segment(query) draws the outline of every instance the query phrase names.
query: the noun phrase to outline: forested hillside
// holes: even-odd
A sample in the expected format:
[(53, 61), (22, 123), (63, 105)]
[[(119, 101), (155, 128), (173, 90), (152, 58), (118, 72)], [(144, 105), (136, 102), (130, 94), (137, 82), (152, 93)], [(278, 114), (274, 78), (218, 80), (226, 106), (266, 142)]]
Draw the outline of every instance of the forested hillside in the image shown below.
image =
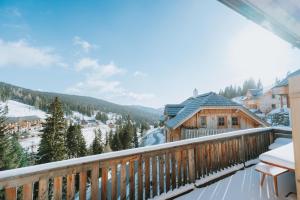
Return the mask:
[(95, 98), (83, 96), (62, 94), (60, 93), (44, 92), (33, 90), (28, 89), (16, 86), (2, 82), (0, 82), (0, 100), (5, 101), (10, 99), (34, 106), (42, 110), (47, 111), (49, 105), (55, 97), (59, 97), (63, 105), (64, 110), (67, 114), (73, 111), (77, 111), (83, 114), (90, 116), (96, 111), (101, 111), (106, 113), (111, 112), (119, 114), (123, 116), (130, 115), (132, 119), (138, 122), (145, 121), (149, 123), (153, 123), (158, 121), (160, 113), (158, 110), (152, 108), (148, 108), (137, 106), (129, 106), (121, 105)]

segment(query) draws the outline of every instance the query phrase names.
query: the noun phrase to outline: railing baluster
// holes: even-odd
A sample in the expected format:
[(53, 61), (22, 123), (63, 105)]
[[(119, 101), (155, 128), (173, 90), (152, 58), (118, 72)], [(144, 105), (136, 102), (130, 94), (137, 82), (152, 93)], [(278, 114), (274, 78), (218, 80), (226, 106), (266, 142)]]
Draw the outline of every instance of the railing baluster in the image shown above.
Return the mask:
[(32, 200), (33, 195), (32, 192), (32, 183), (27, 183), (29, 184), (25, 184), (23, 187), (23, 200)]
[(145, 193), (146, 199), (150, 198), (150, 163), (148, 155), (146, 158), (145, 156)]
[(39, 180), (39, 189), (38, 196), (39, 200), (49, 199), (48, 198), (48, 179), (44, 178), (43, 178)]
[(164, 173), (165, 175), (164, 170), (164, 155), (160, 155), (159, 158), (159, 194), (162, 194), (164, 191), (164, 178), (165, 180)]
[(143, 163), (142, 156), (139, 156), (138, 165), (138, 200), (142, 200), (143, 198)]
[(127, 186), (126, 181), (126, 161), (123, 161), (121, 164), (121, 200), (127, 199), (126, 198), (126, 184)]
[(135, 197), (135, 169), (134, 171), (135, 167), (134, 169), (135, 165), (135, 161), (133, 160), (131, 160), (129, 164), (129, 174), (130, 190), (130, 199), (134, 199)]
[(54, 195), (54, 199), (57, 200), (61, 199), (62, 197), (62, 177), (58, 176), (60, 177), (55, 177), (54, 180), (54, 186), (53, 190), (54, 189), (53, 191)]
[(189, 182), (191, 183), (195, 182), (195, 161), (194, 148), (192, 148), (188, 150), (188, 164), (189, 178)]
[(172, 190), (176, 189), (176, 163), (175, 152), (172, 152)]
[(73, 174), (71, 174), (67, 176), (67, 194), (66, 199), (68, 200), (72, 200), (74, 199), (75, 191), (75, 175)]
[(111, 166), (111, 193), (112, 199), (117, 199), (117, 165), (114, 163), (112, 163)]
[(99, 189), (99, 162), (97, 162), (92, 165), (91, 180), (91, 193), (92, 197), (91, 195), (92, 200), (98, 200), (99, 198), (98, 199)]
[(108, 177), (107, 163), (104, 164), (106, 165), (102, 167), (101, 185), (101, 200), (106, 200), (107, 198), (107, 175)]
[(16, 187), (9, 187), (11, 188), (6, 188), (5, 191), (5, 199), (8, 200), (16, 200), (17, 198), (17, 192)]
[(79, 191), (79, 196), (80, 200), (85, 200), (86, 198), (86, 189), (87, 175), (86, 171), (82, 171), (81, 173), (80, 171)]
[(157, 194), (157, 159), (156, 155), (152, 157), (152, 191), (153, 195), (152, 197), (156, 196)]
[[(182, 153), (179, 149), (176, 153), (177, 167), (177, 171), (178, 175), (177, 176), (178, 186), (179, 188), (182, 184)], [(176, 175), (176, 171), (175, 169), (175, 173)]]
[(165, 160), (166, 170), (166, 191), (167, 193), (170, 189), (170, 158), (169, 154), (170, 155), (168, 151), (166, 154)]

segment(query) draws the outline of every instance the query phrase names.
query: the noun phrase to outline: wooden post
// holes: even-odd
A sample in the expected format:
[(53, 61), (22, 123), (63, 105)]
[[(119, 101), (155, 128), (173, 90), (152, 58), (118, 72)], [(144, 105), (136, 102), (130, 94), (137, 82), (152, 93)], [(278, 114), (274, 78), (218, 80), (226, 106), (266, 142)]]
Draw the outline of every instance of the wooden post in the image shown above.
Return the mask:
[(294, 76), (296, 77), (291, 77), (289, 80), (289, 92), (291, 108), (292, 124), (292, 130), (294, 151), (295, 165), (295, 174), (296, 182), (297, 194), (297, 199), (300, 200), (300, 149), (300, 76)]
[(195, 163), (194, 148), (190, 149), (188, 151), (188, 159), (189, 175), (189, 179), (190, 183), (194, 183), (195, 181)]

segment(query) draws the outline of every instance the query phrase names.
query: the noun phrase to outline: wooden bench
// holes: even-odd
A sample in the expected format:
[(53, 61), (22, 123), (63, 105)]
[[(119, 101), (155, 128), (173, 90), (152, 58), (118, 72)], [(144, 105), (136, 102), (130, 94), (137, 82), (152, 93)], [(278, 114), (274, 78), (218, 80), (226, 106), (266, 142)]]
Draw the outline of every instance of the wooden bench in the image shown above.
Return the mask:
[(271, 165), (260, 162), (256, 165), (255, 170), (261, 173), (262, 173), (260, 185), (262, 186), (266, 175), (274, 177), (273, 178), (274, 190), (277, 197), (278, 195), (278, 189), (277, 176), (284, 173), (288, 171), (287, 169), (286, 169)]

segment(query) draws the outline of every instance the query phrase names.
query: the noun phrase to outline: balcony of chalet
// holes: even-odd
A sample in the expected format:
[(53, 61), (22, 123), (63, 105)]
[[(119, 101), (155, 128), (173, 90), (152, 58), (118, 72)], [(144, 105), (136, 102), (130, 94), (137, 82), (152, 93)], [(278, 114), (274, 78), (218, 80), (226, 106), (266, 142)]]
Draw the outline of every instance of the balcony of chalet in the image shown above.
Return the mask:
[(4, 171), (0, 171), (0, 187), (7, 200), (23, 199), (27, 200), (36, 199), (164, 199), (176, 198), (181, 199), (277, 199), (294, 198), (295, 188), (295, 180), (294, 173), (288, 172), (278, 178), (279, 196), (275, 196), (272, 185), (271, 180), (267, 178), (264, 187), (259, 187), (259, 173), (255, 171), (253, 165), (258, 162), (258, 156), (269, 150), (269, 146), (278, 138), (291, 138), (291, 129), (270, 128), (258, 128), (242, 130), (166, 143), (152, 146), (138, 148), (67, 160)]

